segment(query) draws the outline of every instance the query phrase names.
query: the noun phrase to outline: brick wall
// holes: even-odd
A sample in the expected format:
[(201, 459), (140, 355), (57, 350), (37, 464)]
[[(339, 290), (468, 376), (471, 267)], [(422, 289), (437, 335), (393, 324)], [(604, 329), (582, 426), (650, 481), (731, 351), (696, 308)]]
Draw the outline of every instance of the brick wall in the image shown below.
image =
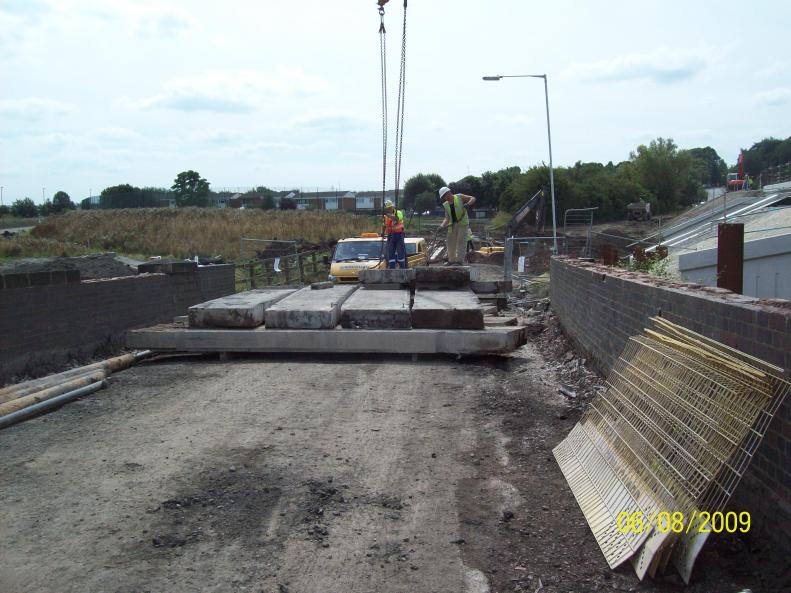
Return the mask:
[[(550, 292), (552, 307), (569, 339), (604, 376), (608, 373), (630, 336), (641, 333), (651, 317), (659, 315), (673, 322), (781, 367), (791, 377), (791, 301), (746, 297), (721, 289), (693, 284), (669, 282), (646, 275), (563, 257), (553, 257), (551, 263), (551, 279)], [(779, 409), (743, 481), (731, 503), (731, 508), (750, 511), (759, 530), (764, 523), (768, 528), (761, 531), (784, 546), (789, 546), (788, 538), (777, 539), (775, 535), (791, 533), (791, 395)]]
[(170, 274), (147, 274), (118, 278), (0, 289), (0, 386), (15, 376), (40, 374), (57, 369), (71, 359), (84, 359), (104, 350), (110, 351), (122, 345), (125, 330), (171, 320), (175, 315), (185, 315), (189, 306), (234, 292), (234, 268), (231, 264), (202, 267), (188, 273)]

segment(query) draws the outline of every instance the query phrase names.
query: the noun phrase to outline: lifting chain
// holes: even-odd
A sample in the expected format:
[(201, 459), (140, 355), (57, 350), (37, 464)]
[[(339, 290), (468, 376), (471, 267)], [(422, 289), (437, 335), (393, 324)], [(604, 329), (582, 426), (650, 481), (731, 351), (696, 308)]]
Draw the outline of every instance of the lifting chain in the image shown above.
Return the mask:
[[(401, 54), (397, 100), (396, 128), (395, 137), (394, 162), (395, 185), (394, 208), (398, 211), (399, 199), (404, 127), (406, 45), (407, 0), (402, 3), (404, 7), (403, 20)], [(383, 216), (385, 211), (385, 203), (387, 179), (388, 108), (387, 94), (386, 31), (384, 20), (385, 12), (385, 5), (390, 0), (378, 0), (377, 2), (380, 19), (380, 60), (382, 104), (382, 147), (383, 151), (382, 164), (382, 196), (381, 200)], [(382, 242), (380, 252), (380, 261), (384, 260), (384, 215), (383, 217)]]

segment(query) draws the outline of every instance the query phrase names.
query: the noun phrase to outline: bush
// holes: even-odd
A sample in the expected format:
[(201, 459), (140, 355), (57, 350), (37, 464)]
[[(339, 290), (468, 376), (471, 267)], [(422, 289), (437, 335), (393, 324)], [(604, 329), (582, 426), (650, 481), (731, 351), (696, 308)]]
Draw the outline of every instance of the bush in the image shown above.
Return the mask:
[(11, 214), (16, 217), (21, 218), (32, 218), (38, 216), (38, 209), (35, 203), (31, 199), (26, 197), (25, 199), (17, 200), (11, 205)]

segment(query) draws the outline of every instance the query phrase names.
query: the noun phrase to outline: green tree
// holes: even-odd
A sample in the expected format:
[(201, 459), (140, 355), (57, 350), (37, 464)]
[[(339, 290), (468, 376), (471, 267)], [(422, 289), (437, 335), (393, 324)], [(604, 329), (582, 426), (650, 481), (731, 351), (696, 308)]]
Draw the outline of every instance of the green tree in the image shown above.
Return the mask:
[(142, 207), (148, 205), (154, 206), (154, 203), (147, 204), (145, 200), (145, 194), (140, 188), (127, 184), (120, 184), (115, 186), (111, 186), (103, 189), (100, 195), (99, 207), (103, 209), (134, 208)]
[(19, 199), (13, 202), (11, 206), (11, 212), (12, 216), (22, 218), (30, 218), (38, 216), (38, 209), (35, 203), (28, 196), (23, 199)]
[(52, 200), (48, 200), (37, 207), (38, 209), (38, 215), (42, 217), (57, 213), (57, 211), (54, 206)]
[(436, 192), (442, 187), (446, 185), (445, 181), (440, 175), (433, 173), (426, 174), (418, 173), (406, 181), (403, 192), (404, 199), (404, 203), (398, 205), (406, 209), (414, 209), (415, 205), (415, 198), (420, 194), (426, 192)]
[(280, 201), (280, 207), (279, 205), (280, 210), (295, 210), (297, 207), (296, 201), (291, 198), (284, 197)]
[(521, 173), (520, 167), (516, 166), (510, 166), (494, 172), (488, 171), (482, 174), (480, 178), (480, 194), (474, 194), (478, 199), (478, 205), (485, 207), (497, 207), (500, 202), (500, 198), (508, 187)]
[(698, 180), (704, 185), (714, 187), (719, 187), (724, 185), (726, 181), (728, 167), (725, 162), (712, 147), (708, 146), (701, 148), (693, 148), (683, 152), (687, 152), (693, 159), (692, 167), (693, 173)]
[(414, 209), (420, 213), (433, 210), (437, 207), (438, 195), (432, 191), (426, 191), (416, 195), (414, 202)]
[(753, 144), (751, 148), (743, 151), (744, 157), (744, 171), (756, 179), (764, 169), (786, 163), (791, 161), (791, 136), (785, 140), (769, 137)]
[(643, 145), (638, 146), (636, 150), (630, 154), (634, 169), (634, 180), (644, 187), (656, 197), (657, 213), (668, 212), (689, 204), (699, 198), (700, 185), (690, 184), (690, 174), (692, 166), (692, 157), (685, 151), (679, 152), (676, 145), (671, 138), (665, 139), (660, 137), (650, 142), (649, 146)]
[[(550, 188), (549, 170), (547, 166), (543, 165), (529, 168), (525, 173), (515, 178), (501, 195), (499, 201), (500, 209), (513, 214), (538, 191), (544, 187)], [(562, 168), (555, 168), (554, 173), (556, 205), (558, 220), (562, 220), (562, 213), (565, 209), (579, 206), (576, 202), (572, 184), (567, 170)], [(547, 206), (544, 211), (551, 216), (551, 206), (549, 192), (547, 189)]]
[(262, 196), (262, 201), (261, 208), (264, 210), (273, 210), (276, 206), (274, 197), (274, 193), (269, 193)]
[(10, 207), (9, 207), (5, 205), (0, 205), (0, 218), (10, 215), (11, 211)]
[(52, 201), (52, 206), (53, 210), (57, 213), (62, 212), (66, 210), (73, 209), (77, 206), (71, 201), (69, 194), (64, 191), (59, 191), (54, 194)]
[(192, 170), (188, 170), (178, 174), (171, 189), (174, 194), (177, 207), (205, 207), (209, 205), (209, 183), (206, 179), (202, 178), (198, 172)]

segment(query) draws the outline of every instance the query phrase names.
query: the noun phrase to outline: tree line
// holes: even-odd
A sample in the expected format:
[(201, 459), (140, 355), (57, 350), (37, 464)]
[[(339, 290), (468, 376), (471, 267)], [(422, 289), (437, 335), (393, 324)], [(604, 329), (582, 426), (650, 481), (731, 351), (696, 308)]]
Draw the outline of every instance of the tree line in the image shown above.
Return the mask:
[[(640, 200), (649, 201), (654, 213), (670, 212), (705, 199), (704, 188), (725, 186), (728, 172), (737, 171), (737, 165), (728, 166), (713, 148), (708, 146), (682, 150), (670, 139), (660, 137), (631, 151), (628, 159), (618, 163), (578, 162), (571, 166), (554, 168), (556, 203), (559, 212), (572, 208), (597, 207), (597, 220), (612, 220), (624, 217), (627, 204)], [(419, 173), (406, 181), (403, 192), (405, 208), (421, 211), (437, 208), (437, 190), (446, 184), (455, 192), (478, 197), (477, 207), (514, 212), (538, 190), (549, 185), (549, 169), (544, 163), (524, 170), (516, 166), (485, 172), (479, 176), (470, 175), (449, 184), (437, 173)], [(81, 209), (158, 207), (173, 200), (177, 207), (209, 207), (213, 196), (231, 198), (232, 192), (213, 192), (208, 181), (196, 171), (188, 170), (178, 174), (170, 188), (133, 186), (127, 183), (104, 188), (97, 200), (86, 198), (80, 204)], [(742, 150), (744, 172), (756, 180), (766, 168), (791, 162), (791, 137), (784, 139), (766, 138)], [(66, 192), (59, 191), (43, 204), (37, 205), (28, 197), (14, 201), (11, 206), (0, 206), (0, 215), (28, 218), (59, 213), (77, 207)], [(260, 197), (262, 209), (296, 209), (295, 201), (286, 197), (276, 202), (275, 191), (265, 186), (260, 186), (241, 195)]]
[[(647, 144), (642, 144), (629, 154), (629, 159), (618, 163), (578, 162), (571, 166), (554, 168), (556, 203), (559, 214), (570, 208), (598, 207), (596, 218), (600, 220), (622, 219), (625, 215), (627, 204), (641, 200), (651, 203), (652, 211), (660, 214), (677, 210), (705, 199), (705, 187), (724, 187), (729, 170), (735, 170), (736, 165), (729, 167), (712, 146), (680, 150), (673, 140), (660, 137)], [(477, 196), (477, 207), (514, 212), (541, 188), (550, 187), (549, 170), (545, 163), (523, 170), (517, 166), (486, 172), (479, 176), (469, 175), (457, 181), (448, 183), (437, 173), (419, 173), (406, 181), (404, 189), (404, 207), (420, 211), (431, 210), (437, 206), (437, 189), (447, 184), (455, 192)], [(745, 169), (754, 179), (767, 167), (791, 161), (791, 138), (782, 141), (770, 138), (756, 143), (749, 149), (743, 150)]]

